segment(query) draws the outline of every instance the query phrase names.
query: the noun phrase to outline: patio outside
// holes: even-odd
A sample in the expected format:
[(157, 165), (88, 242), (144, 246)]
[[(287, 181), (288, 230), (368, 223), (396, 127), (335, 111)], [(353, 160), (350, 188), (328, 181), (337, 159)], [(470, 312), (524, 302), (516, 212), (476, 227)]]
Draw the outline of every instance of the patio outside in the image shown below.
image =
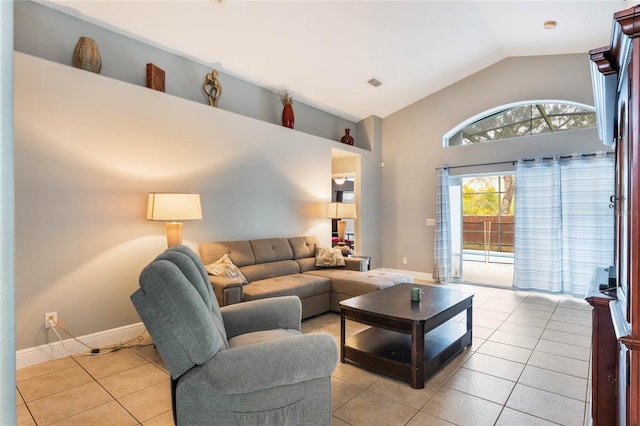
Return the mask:
[[(493, 285), (505, 287), (511, 287), (513, 280), (514, 261), (513, 253), (507, 253), (493, 252), (487, 253), (476, 250), (465, 250), (463, 252), (463, 282), (476, 283)], [(488, 259), (494, 259), (490, 262)]]
[(495, 176), (478, 176), (462, 179), (462, 280), (467, 282), (511, 287), (513, 278), (514, 226), (513, 202), (515, 189), (515, 177), (511, 174)]

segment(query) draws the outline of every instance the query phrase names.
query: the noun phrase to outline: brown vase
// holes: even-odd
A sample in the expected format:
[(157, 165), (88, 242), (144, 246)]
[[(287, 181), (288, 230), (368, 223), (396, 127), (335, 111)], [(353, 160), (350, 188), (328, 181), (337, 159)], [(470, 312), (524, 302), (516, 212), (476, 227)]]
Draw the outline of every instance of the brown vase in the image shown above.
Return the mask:
[(96, 42), (92, 39), (88, 37), (80, 37), (75, 47), (72, 58), (72, 64), (74, 67), (98, 73), (100, 73), (102, 65), (102, 61)]
[(354, 139), (350, 134), (350, 129), (346, 128), (348, 129), (345, 129), (345, 135), (343, 136), (342, 137), (340, 141), (343, 143), (350, 145), (354, 145)]
[(289, 128), (293, 129), (294, 127), (294, 112), (291, 104), (287, 104), (283, 106), (282, 119), (282, 125)]

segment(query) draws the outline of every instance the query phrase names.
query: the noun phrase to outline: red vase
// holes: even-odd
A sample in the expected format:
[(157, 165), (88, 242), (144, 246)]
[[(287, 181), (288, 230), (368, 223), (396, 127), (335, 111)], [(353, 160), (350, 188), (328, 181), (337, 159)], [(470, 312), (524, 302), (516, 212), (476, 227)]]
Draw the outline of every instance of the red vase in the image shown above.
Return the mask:
[(294, 127), (294, 112), (291, 104), (287, 104), (283, 106), (282, 119), (282, 125), (289, 128), (293, 129)]
[(345, 135), (341, 138), (341, 142), (350, 145), (354, 145), (354, 139), (350, 134), (350, 129), (346, 128), (348, 129), (345, 129)]

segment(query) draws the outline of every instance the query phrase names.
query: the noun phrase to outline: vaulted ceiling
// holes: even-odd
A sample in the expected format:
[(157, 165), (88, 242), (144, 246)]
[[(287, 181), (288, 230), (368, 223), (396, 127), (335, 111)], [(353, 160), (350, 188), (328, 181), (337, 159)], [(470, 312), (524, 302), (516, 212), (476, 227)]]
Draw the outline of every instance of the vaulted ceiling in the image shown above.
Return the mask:
[[(151, 1), (147, 0), (97, 0), (93, 1), (53, 0), (37, 0), (42, 4), (81, 18), (191, 59), (274, 91), (288, 90), (298, 100), (354, 121), (373, 115), (384, 117), (467, 76), (508, 57), (582, 53), (609, 43), (612, 18), (615, 12), (634, 6), (638, 1), (601, 0), (597, 1), (565, 0), (545, 1), (337, 1), (303, 0), (292, 1), (194, 0)], [(543, 23), (550, 20), (558, 22), (554, 30), (545, 29)], [(383, 84), (376, 88), (366, 82), (374, 77)]]

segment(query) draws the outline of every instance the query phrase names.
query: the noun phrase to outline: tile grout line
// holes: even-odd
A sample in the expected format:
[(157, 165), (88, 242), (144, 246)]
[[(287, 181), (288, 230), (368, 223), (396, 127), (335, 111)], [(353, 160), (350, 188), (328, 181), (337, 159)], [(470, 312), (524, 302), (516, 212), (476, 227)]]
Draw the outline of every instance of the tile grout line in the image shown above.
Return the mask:
[[(16, 381), (16, 391), (20, 393), (25, 406), (33, 422), (37, 426), (39, 426), (31, 407), (30, 408), (30, 404), (34, 402), (51, 396), (65, 391), (60, 391), (47, 395), (41, 397), (27, 402), (24, 397), (20, 391)], [(24, 380), (22, 381), (31, 380), (38, 380), (45, 376), (61, 371), (70, 369), (75, 367), (67, 367), (50, 372), (45, 374), (41, 374), (32, 378)], [(68, 357), (74, 361), (77, 366), (86, 371), (70, 353)], [(85, 383), (65, 390), (73, 389), (84, 385), (88, 383)], [(95, 379), (89, 373), (89, 377), (93, 380)], [(63, 420), (62, 418), (58, 420)]]
[[(560, 306), (560, 299), (555, 303), (553, 311), (547, 320), (544, 328), (542, 328), (543, 331), (537, 339), (536, 345), (535, 345), (524, 364), (524, 366), (518, 377), (514, 383), (514, 385), (510, 392), (501, 409), (497, 419), (496, 420), (496, 424), (500, 417), (505, 408), (508, 408), (520, 412), (521, 412), (527, 415), (533, 416), (549, 422), (556, 423), (550, 420), (539, 417), (535, 415), (517, 410), (507, 406), (507, 404), (513, 393), (517, 385), (525, 386), (534, 389), (540, 390), (564, 397), (572, 399), (581, 403), (585, 404), (585, 408), (583, 411), (583, 424), (585, 420), (585, 415), (587, 408), (588, 403), (585, 399), (584, 401), (577, 399), (564, 395), (553, 392), (548, 391), (544, 389), (540, 389), (520, 382), (523, 373), (525, 368), (529, 365), (529, 362), (534, 353), (536, 348), (541, 340), (547, 340), (542, 338), (544, 331), (546, 331), (549, 324), (553, 315)], [(491, 333), (487, 339), (483, 343), (483, 344), (487, 342), (490, 338), (508, 319), (518, 308), (521, 304), (525, 302), (528, 297), (527, 297), (514, 308), (510, 315), (506, 319), (502, 321), (502, 324)], [(546, 370), (551, 371), (555, 373), (564, 374), (564, 373), (557, 372), (552, 370)], [(514, 334), (516, 333), (505, 332), (505, 333)], [(517, 347), (519, 346), (513, 345), (509, 345), (512, 346)], [(496, 358), (502, 359), (504, 358), (497, 357)], [(587, 392), (588, 390), (588, 383), (587, 384)], [(485, 399), (487, 401), (492, 402), (494, 401), (490, 401)], [(495, 343), (501, 343), (500, 341)], [(522, 349), (528, 349), (527, 347)], [(468, 395), (476, 396), (472, 394)], [(574, 346), (579, 346), (577, 345), (571, 345)], [(477, 353), (477, 350), (476, 351), (473, 353)], [(587, 381), (588, 382), (588, 379), (584, 379)], [(502, 343), (508, 345), (510, 344)], [(539, 366), (535, 368), (540, 368)], [(500, 378), (502, 377), (494, 376)], [(482, 344), (478, 349), (479, 350)], [(461, 365), (463, 365), (467, 362), (466, 362)], [(511, 361), (507, 359), (505, 360)], [(492, 355), (487, 355), (490, 356)], [(534, 367), (536, 366), (531, 366)], [(480, 398), (483, 399), (485, 398)]]
[[(99, 379), (95, 377), (81, 364), (76, 360), (76, 361), (83, 369), (93, 380), (99, 386), (113, 399), (110, 401), (92, 408), (91, 409), (101, 406), (110, 402), (114, 401), (124, 409), (138, 424), (142, 424), (142, 421), (140, 420), (132, 413), (125, 407), (120, 402), (117, 398), (113, 395), (100, 383)], [(140, 355), (134, 351), (135, 354), (139, 356), (143, 359), (148, 363), (151, 363), (148, 359)], [(124, 349), (119, 350), (131, 350), (128, 348)], [(113, 373), (118, 375), (120, 373)], [(87, 411), (86, 409), (82, 412)], [(127, 369), (130, 370), (131, 368)]]

